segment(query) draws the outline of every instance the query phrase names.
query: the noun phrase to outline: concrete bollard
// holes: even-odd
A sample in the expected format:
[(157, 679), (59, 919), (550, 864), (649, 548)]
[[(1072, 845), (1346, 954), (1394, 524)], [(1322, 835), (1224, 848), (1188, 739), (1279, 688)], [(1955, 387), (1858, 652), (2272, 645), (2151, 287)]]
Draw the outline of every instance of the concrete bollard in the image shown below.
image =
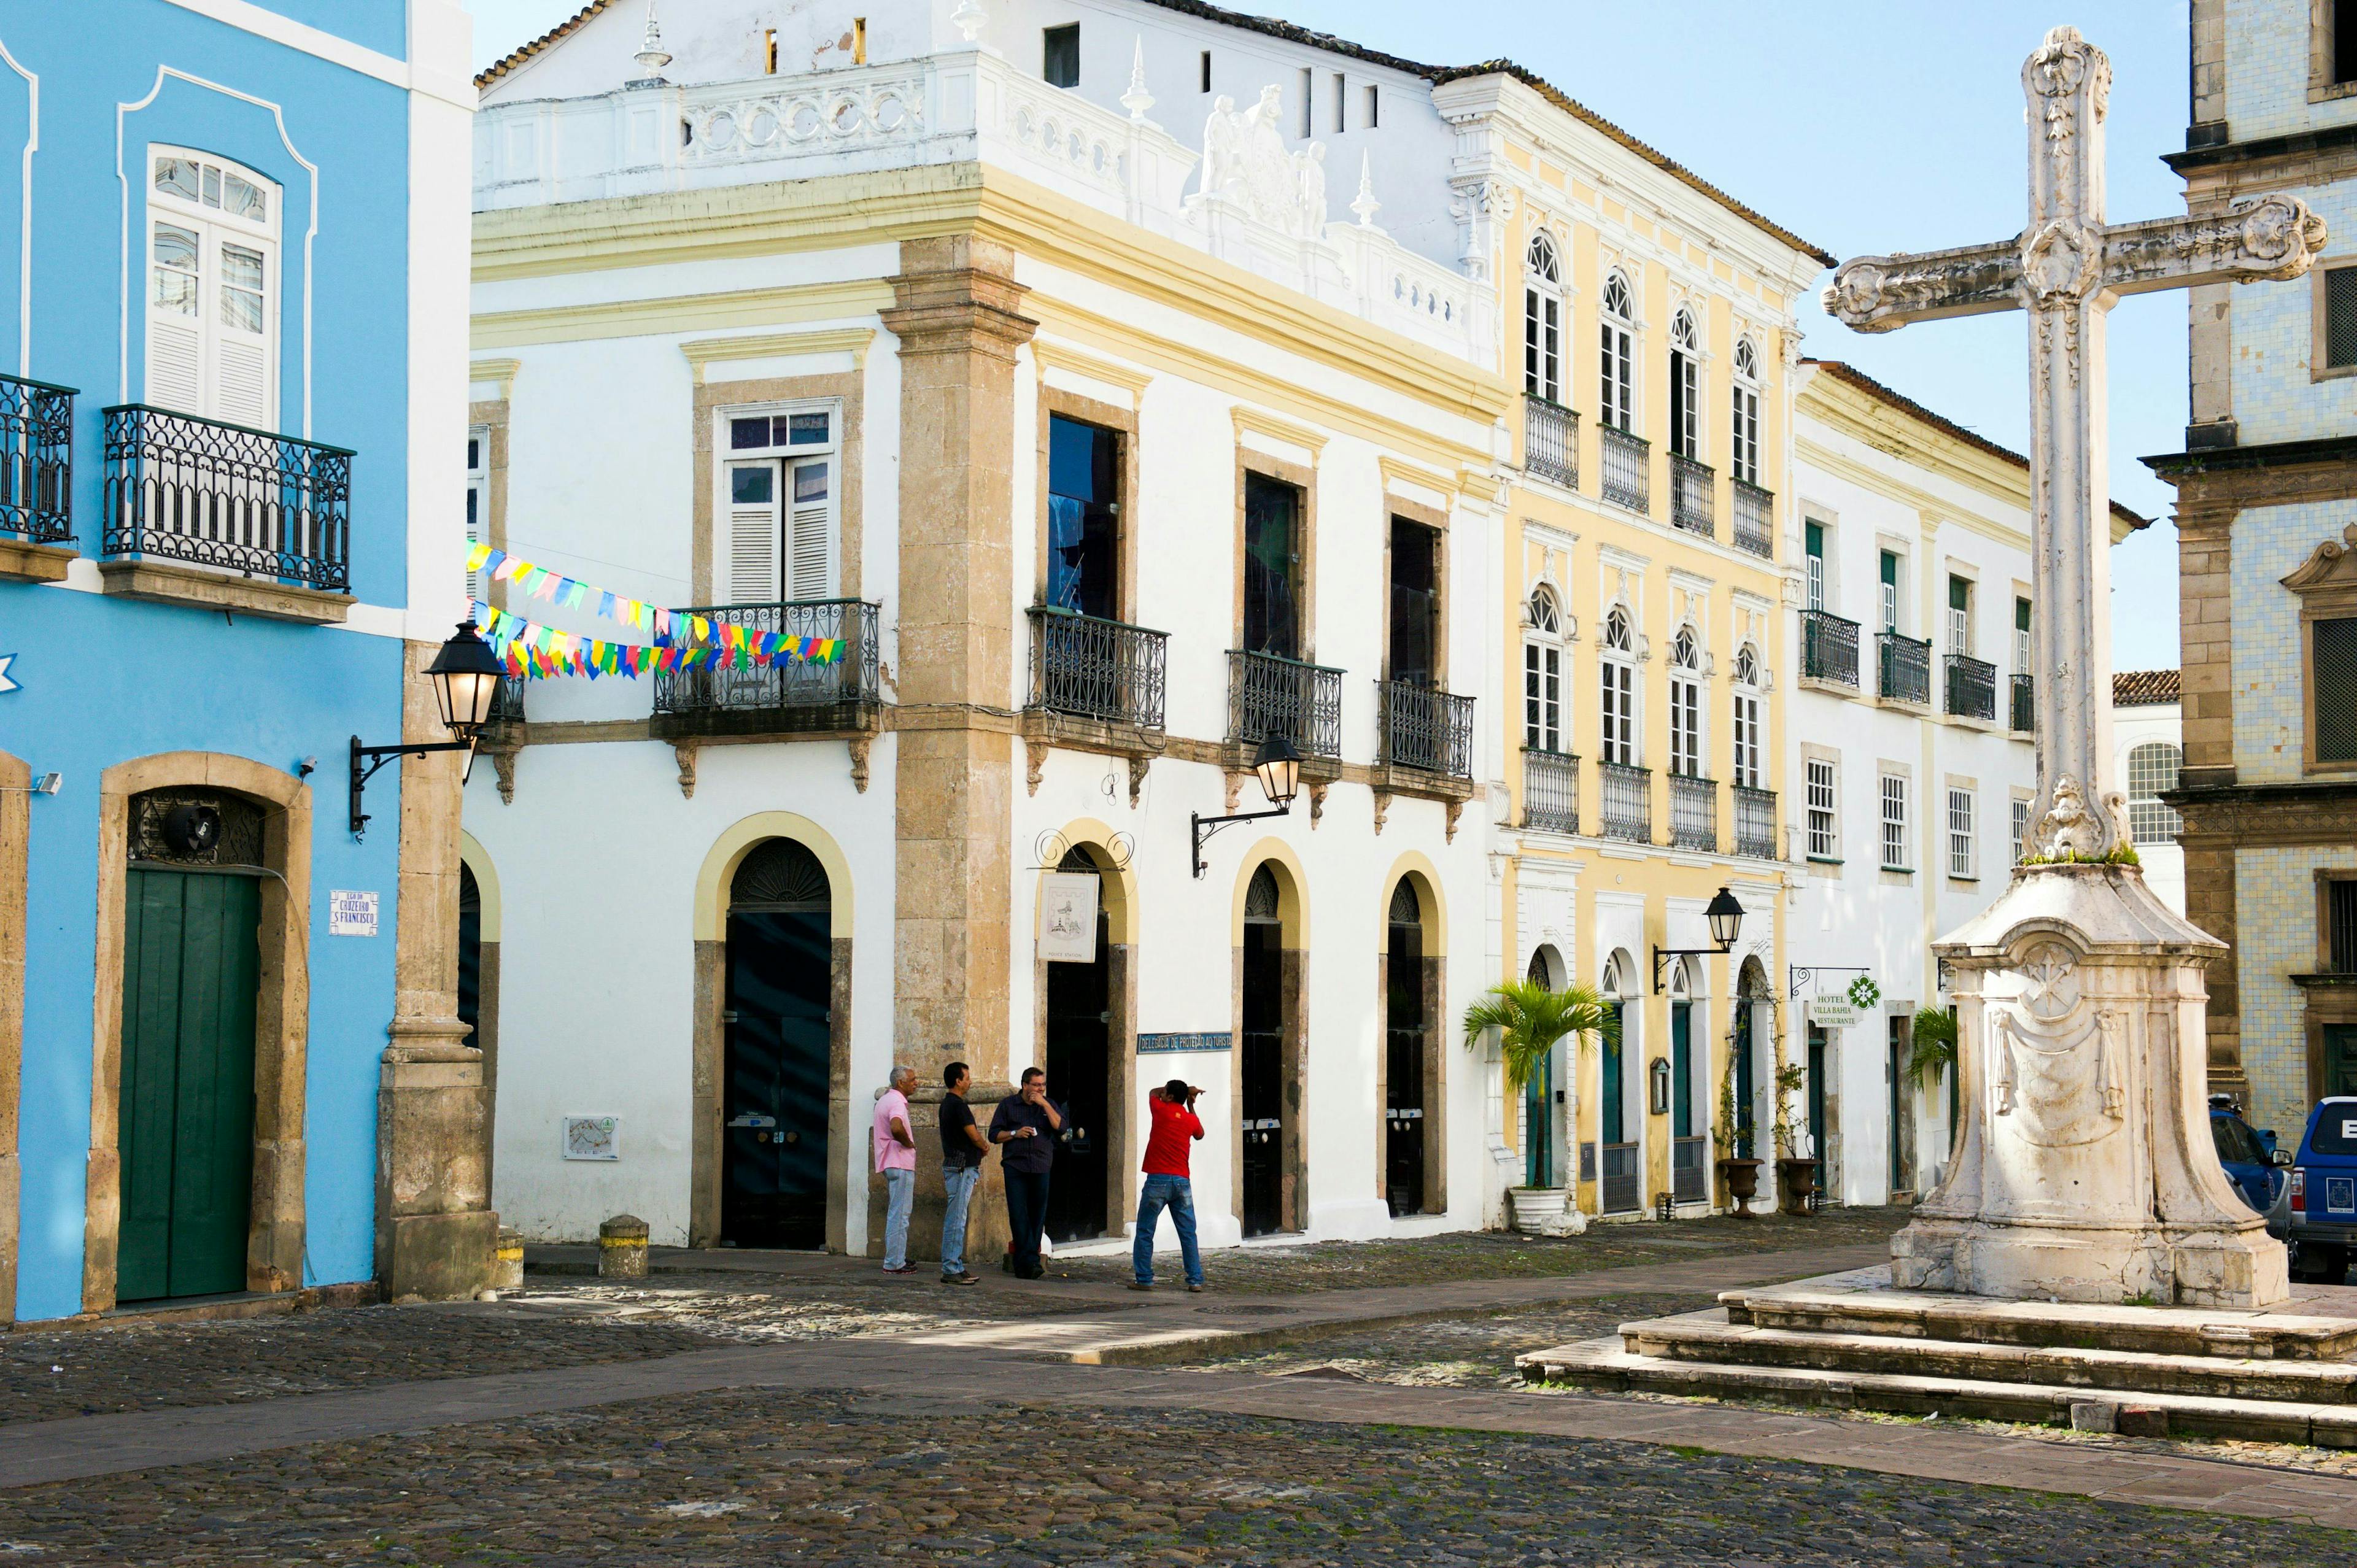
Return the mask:
[(499, 1290), (519, 1290), (523, 1283), (524, 1253), (520, 1230), (503, 1227), (499, 1230), (490, 1286)]
[(604, 1278), (645, 1279), (648, 1273), (648, 1223), (633, 1215), (622, 1214), (603, 1222), (599, 1229), (599, 1275)]

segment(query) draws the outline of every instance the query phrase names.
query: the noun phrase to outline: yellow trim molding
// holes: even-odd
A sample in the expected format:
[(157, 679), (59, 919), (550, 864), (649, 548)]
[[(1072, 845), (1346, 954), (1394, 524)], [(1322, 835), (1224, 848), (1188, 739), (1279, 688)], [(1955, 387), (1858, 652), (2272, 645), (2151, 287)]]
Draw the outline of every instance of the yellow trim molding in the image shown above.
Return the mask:
[(471, 345), (477, 350), (568, 341), (788, 325), (871, 316), (893, 305), (894, 292), (883, 279), (860, 279), (721, 293), (640, 298), (561, 306), (476, 313), (471, 321)]
[(1035, 336), (1029, 348), (1042, 380), (1049, 371), (1060, 371), (1105, 385), (1121, 388), (1127, 393), (1132, 413), (1137, 412), (1145, 388), (1155, 379), (1152, 372), (1093, 355), (1071, 345)]
[(878, 332), (874, 327), (863, 327), (700, 339), (681, 343), (680, 349), (691, 366), (694, 382), (704, 384), (708, 364), (765, 358), (806, 356), (844, 352), (852, 354), (856, 368), (865, 369), (866, 354)]

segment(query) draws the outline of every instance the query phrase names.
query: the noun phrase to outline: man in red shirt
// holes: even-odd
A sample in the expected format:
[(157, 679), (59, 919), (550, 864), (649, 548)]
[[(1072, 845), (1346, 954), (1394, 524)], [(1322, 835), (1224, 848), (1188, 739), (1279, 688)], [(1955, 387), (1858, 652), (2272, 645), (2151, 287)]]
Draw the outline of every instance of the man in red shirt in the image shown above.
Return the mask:
[(1189, 1292), (1200, 1292), (1206, 1287), (1197, 1236), (1189, 1164), (1190, 1142), (1203, 1138), (1205, 1131), (1192, 1106), (1201, 1090), (1176, 1079), (1148, 1093), (1152, 1125), (1142, 1166), (1145, 1177), (1136, 1219), (1133, 1251), (1134, 1290), (1145, 1291), (1153, 1289), (1152, 1256), (1159, 1216), (1168, 1208), (1178, 1236)]

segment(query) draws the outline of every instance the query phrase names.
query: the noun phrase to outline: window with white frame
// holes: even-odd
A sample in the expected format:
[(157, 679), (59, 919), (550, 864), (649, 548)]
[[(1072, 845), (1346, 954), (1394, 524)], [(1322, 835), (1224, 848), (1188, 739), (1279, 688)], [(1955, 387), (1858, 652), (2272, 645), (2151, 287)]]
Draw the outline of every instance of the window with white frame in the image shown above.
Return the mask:
[(1880, 629), (1887, 632), (1900, 631), (1900, 557), (1896, 552), (1882, 550), (1878, 553), (1879, 596)]
[(1811, 757), (1805, 763), (1808, 855), (1814, 860), (1834, 860), (1839, 857), (1836, 798), (1836, 764), (1833, 759)]
[(1827, 526), (1815, 519), (1804, 522), (1804, 547), (1806, 579), (1807, 607), (1814, 612), (1828, 609), (1827, 595), (1828, 582), (1826, 559)]
[(1758, 688), (1758, 660), (1755, 650), (1748, 643), (1737, 651), (1732, 695), (1733, 721), (1731, 767), (1733, 786), (1745, 789), (1760, 789), (1761, 757), (1760, 699)]
[(1632, 636), (1626, 607), (1616, 606), (1607, 614), (1601, 660), (1600, 725), (1601, 761), (1628, 768), (1637, 766), (1637, 727)]
[(2014, 639), (2015, 672), (2027, 674), (2032, 671), (2032, 649), (2031, 600), (2017, 596), (2014, 601)]
[(1738, 342), (1734, 358), (1729, 464), (1734, 478), (1756, 486), (1759, 481), (1759, 427), (1760, 381), (1758, 350), (1749, 338)]
[(2181, 816), (2158, 797), (2179, 787), (2182, 753), (2175, 745), (2158, 741), (2142, 743), (2130, 749), (2126, 765), (2132, 843), (2138, 844), (2174, 843), (2181, 828)]
[(1702, 777), (1702, 690), (1699, 670), (1699, 650), (1692, 626), (1682, 626), (1674, 639), (1669, 679), (1670, 699), (1670, 772), (1691, 778)]
[(1673, 318), (1670, 335), (1670, 442), (1673, 454), (1692, 459), (1700, 458), (1699, 351), (1697, 327), (1691, 313), (1681, 307)]
[(1524, 644), (1525, 748), (1556, 754), (1562, 751), (1561, 674), (1562, 653), (1560, 609), (1551, 590), (1543, 585), (1533, 592), (1527, 604), (1530, 631)]
[[(489, 540), (489, 464), (490, 433), (488, 427), (473, 426), (468, 431), (466, 449), (467, 480), (465, 509), (466, 538), (471, 554), (473, 547)], [(483, 573), (469, 569), (466, 574), (466, 589), (470, 604), (485, 601)]]
[(1543, 231), (1534, 235), (1526, 254), (1525, 285), (1525, 394), (1556, 403), (1563, 403), (1561, 384), (1561, 269), (1559, 254), (1552, 239)]
[(1879, 779), (1880, 863), (1883, 869), (1907, 870), (1908, 813), (1908, 780), (1904, 775), (1883, 773)]
[(267, 431), (278, 423), (281, 188), (257, 172), (195, 151), (157, 146), (150, 149), (145, 249), (147, 264), (145, 402), (160, 408)]
[(1627, 432), (1633, 431), (1634, 407), (1632, 344), (1633, 298), (1626, 278), (1617, 270), (1609, 275), (1601, 292), (1599, 417), (1604, 424)]
[(2031, 801), (2028, 797), (2017, 796), (2011, 800), (2010, 822), (2010, 845), (2012, 864), (2018, 865), (2023, 862)]
[(722, 457), (723, 534), (717, 581), (731, 604), (825, 600), (835, 596), (838, 570), (837, 466), (840, 447), (839, 412), (833, 403), (719, 411)]
[(1948, 875), (1962, 879), (1972, 879), (1977, 875), (1976, 849), (1975, 797), (1970, 789), (1951, 786), (1947, 797)]
[(1973, 651), (1972, 630), (1972, 579), (1953, 574), (1948, 578), (1949, 597), (1947, 618), (1948, 647), (1953, 653), (1970, 655)]

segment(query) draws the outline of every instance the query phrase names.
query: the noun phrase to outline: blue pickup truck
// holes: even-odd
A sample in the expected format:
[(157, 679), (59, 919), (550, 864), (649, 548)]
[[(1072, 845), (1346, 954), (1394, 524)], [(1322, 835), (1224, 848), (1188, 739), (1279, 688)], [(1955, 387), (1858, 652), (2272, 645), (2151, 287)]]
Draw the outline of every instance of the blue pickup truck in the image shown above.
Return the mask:
[(2345, 1279), (2352, 1255), (2357, 1255), (2357, 1096), (2337, 1096), (2323, 1100), (2312, 1111), (2283, 1189), (2269, 1210), (2269, 1232), (2288, 1243), (2293, 1278), (2338, 1284)]
[(2210, 1097), (2211, 1125), (2215, 1151), (2232, 1186), (2252, 1209), (2262, 1214), (2268, 1212), (2286, 1182), (2281, 1166), (2288, 1163), (2277, 1157), (2276, 1133), (2252, 1129), (2233, 1095), (2213, 1092)]

